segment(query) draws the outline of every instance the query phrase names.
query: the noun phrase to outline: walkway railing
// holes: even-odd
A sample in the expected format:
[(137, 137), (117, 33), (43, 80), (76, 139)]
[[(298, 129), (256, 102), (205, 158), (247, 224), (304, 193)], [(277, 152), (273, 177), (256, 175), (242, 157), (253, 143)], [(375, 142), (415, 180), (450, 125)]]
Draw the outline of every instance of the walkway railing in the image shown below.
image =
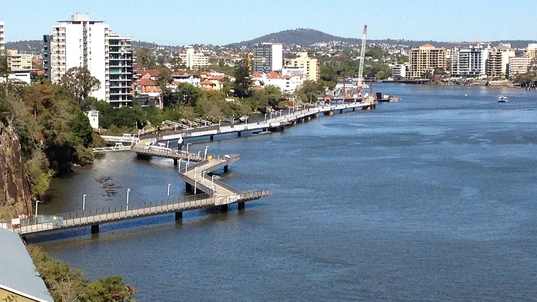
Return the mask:
[(266, 196), (270, 196), (271, 192), (267, 190), (255, 190), (253, 191), (244, 191), (234, 195), (217, 197), (212, 197), (207, 194), (198, 194), (179, 198), (156, 201), (138, 203), (92, 210), (79, 211), (50, 215), (41, 215), (24, 219), (20, 219), (20, 224), (16, 226), (12, 226), (14, 231), (23, 234), (62, 229), (84, 226), (107, 223), (136, 218), (168, 213), (185, 211), (213, 207), (219, 205), (240, 202), (244, 202)]

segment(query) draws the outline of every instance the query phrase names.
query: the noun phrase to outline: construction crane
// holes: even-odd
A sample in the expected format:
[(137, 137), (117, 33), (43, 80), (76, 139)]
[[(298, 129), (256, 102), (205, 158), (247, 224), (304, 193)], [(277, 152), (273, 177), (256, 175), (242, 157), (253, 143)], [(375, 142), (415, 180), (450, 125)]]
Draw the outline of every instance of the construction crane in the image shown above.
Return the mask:
[(361, 48), (360, 55), (360, 62), (358, 76), (358, 81), (357, 85), (358, 87), (362, 87), (364, 82), (363, 73), (365, 57), (366, 44), (367, 26), (368, 25), (364, 25), (363, 32)]

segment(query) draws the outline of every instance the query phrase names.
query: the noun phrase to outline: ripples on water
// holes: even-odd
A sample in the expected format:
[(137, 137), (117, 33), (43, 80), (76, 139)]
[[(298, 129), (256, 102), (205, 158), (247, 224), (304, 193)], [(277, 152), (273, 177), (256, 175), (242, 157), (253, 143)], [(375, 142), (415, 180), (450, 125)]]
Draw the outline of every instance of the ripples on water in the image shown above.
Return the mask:
[[(224, 181), (240, 189), (270, 188), (274, 196), (247, 203), (245, 212), (238, 212), (234, 206), (228, 213), (202, 211), (185, 213), (183, 223), (175, 224), (171, 215), (101, 226), (101, 235), (90, 237), (88, 228), (33, 239), (53, 255), (84, 269), (91, 279), (118, 274), (140, 289), (139, 301), (229, 301), (273, 300), (304, 301), (348, 300), (373, 301), (463, 300), (526, 301), (537, 298), (536, 193), (537, 95), (533, 92), (505, 88), (375, 85), (374, 89), (403, 97), (399, 103), (381, 104), (373, 111), (323, 117), (276, 134), (219, 140), (190, 146), (195, 152), (207, 146), (213, 154), (240, 153), (241, 160), (231, 166), (230, 175), (223, 176)], [(167, 183), (172, 183), (172, 196), (182, 195), (185, 188), (170, 160), (139, 161), (130, 153), (109, 154), (65, 179), (54, 179), (48, 201), (38, 207), (43, 214), (80, 210), (82, 194), (88, 194), (87, 207), (91, 209), (124, 204), (126, 188), (131, 188), (131, 202), (165, 198)], [(105, 196), (95, 178), (110, 176), (117, 189), (117, 195)], [(510, 102), (501, 105), (495, 101), (500, 94), (509, 96)]]

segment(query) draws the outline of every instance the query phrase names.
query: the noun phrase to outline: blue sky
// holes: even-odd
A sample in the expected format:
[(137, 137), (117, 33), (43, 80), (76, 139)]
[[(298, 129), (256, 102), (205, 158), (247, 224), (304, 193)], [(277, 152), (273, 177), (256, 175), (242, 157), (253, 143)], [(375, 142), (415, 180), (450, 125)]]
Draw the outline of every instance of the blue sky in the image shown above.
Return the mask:
[(532, 11), (535, 4), (534, 0), (503, 1), (497, 0), (368, 0), (273, 0), (269, 1), (255, 0), (112, 0), (30, 0), (17, 1), (0, 0), (0, 19), (5, 22), (6, 41), (41, 39), (43, 34), (49, 34), (55, 21), (68, 19), (76, 12), (89, 13), (92, 19), (105, 21), (118, 34), (132, 36), (134, 40), (139, 40), (169, 45), (180, 45), (202, 43), (221, 45), (251, 39), (277, 31), (299, 28), (312, 28), (337, 36), (361, 38), (363, 25), (368, 24), (368, 37), (372, 39), (399, 38), (411, 40), (464, 41), (485, 41), (511, 39), (537, 40), (537, 29), (534, 25), (535, 15)]

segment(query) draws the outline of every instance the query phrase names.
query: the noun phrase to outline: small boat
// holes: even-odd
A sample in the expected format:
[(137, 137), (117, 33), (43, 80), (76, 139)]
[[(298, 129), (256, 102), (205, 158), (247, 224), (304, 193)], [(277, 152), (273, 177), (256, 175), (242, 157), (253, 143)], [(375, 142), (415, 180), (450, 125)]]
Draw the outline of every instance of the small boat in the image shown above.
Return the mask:
[(499, 96), (498, 98), (498, 102), (503, 103), (507, 102), (508, 100), (509, 99), (505, 96)]
[(241, 122), (246, 123), (248, 120), (249, 116), (247, 115), (242, 115), (239, 119)]

